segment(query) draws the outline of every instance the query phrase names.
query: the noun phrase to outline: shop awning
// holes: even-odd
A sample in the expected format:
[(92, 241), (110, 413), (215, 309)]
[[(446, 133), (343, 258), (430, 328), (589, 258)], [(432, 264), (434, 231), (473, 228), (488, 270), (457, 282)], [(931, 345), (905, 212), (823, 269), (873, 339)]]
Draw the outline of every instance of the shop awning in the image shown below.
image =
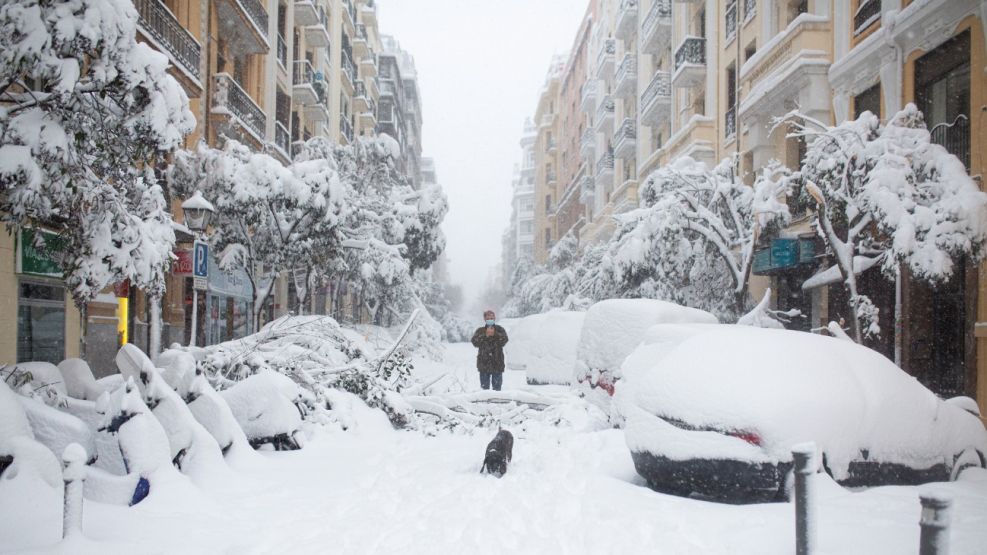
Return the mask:
[[(820, 287), (842, 282), (843, 278), (838, 265), (834, 265), (818, 272), (806, 280), (802, 285), (802, 290), (810, 290), (814, 288)], [(875, 265), (881, 260), (881, 256), (875, 257), (855, 256), (853, 263), (854, 274), (858, 275), (869, 269)]]

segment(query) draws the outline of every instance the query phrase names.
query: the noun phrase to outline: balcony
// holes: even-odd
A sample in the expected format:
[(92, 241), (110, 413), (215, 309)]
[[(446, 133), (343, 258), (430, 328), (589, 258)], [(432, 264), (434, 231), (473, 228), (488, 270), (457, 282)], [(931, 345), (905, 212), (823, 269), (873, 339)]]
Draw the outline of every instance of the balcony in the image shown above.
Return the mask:
[(725, 119), (724, 124), (724, 137), (729, 140), (735, 138), (737, 126), (736, 115), (736, 105), (727, 110), (724, 116)]
[(637, 88), (636, 58), (634, 54), (628, 52), (624, 56), (616, 71), (615, 82), (615, 93), (618, 97), (623, 98), (636, 96)]
[(356, 33), (352, 42), (353, 54), (357, 59), (361, 59), (369, 54), (370, 50), (369, 49), (368, 36), (366, 30), (366, 26), (363, 24), (357, 24), (356, 29)]
[(644, 52), (654, 54), (659, 52), (667, 46), (671, 37), (671, 25), (672, 15), (671, 0), (654, 0), (641, 25), (641, 47)]
[(358, 117), (361, 125), (373, 129), (377, 123), (376, 110), (376, 105), (373, 100), (368, 100), (368, 105), (366, 110), (358, 113)]
[(216, 0), (216, 6), (218, 14), (219, 36), (223, 36), (237, 54), (263, 54), (268, 52), (270, 48), (267, 38), (268, 22), (268, 14), (260, 0)]
[(597, 78), (604, 79), (612, 74), (616, 49), (616, 39), (605, 39), (601, 44), (597, 59)]
[(323, 7), (318, 7), (318, 23), (304, 26), (303, 28), (306, 45), (310, 47), (325, 48), (330, 46), (331, 38), (328, 29), (328, 17)]
[(704, 82), (706, 77), (706, 38), (689, 36), (684, 38), (676, 50), (675, 57), (675, 72), (672, 78), (672, 85), (677, 88), (691, 88)]
[(547, 152), (550, 154), (555, 154), (557, 151), (557, 144), (555, 138), (548, 138), (546, 146)]
[(580, 145), (580, 154), (585, 159), (592, 159), (595, 148), (596, 133), (592, 127), (587, 127), (581, 138)]
[(329, 123), (330, 115), (328, 108), (322, 100), (309, 104), (303, 106), (303, 113), (306, 121), (310, 121), (320, 125)]
[(201, 47), (194, 37), (183, 27), (168, 8), (159, 0), (135, 0), (134, 4), (139, 14), (139, 31), (151, 41), (158, 50), (168, 55), (173, 65), (177, 68), (189, 79), (193, 81), (197, 92), (202, 90), (200, 69)]
[(638, 0), (621, 0), (617, 14), (615, 36), (619, 39), (627, 41), (632, 35), (637, 25), (638, 4)]
[(290, 143), (290, 136), (288, 131), (281, 122), (275, 122), (275, 140), (274, 145), (286, 159), (290, 159), (290, 154), (291, 150)]
[(641, 119), (642, 123), (651, 127), (660, 127), (669, 121), (671, 112), (671, 78), (669, 72), (659, 71), (654, 76), (642, 95), (640, 104), (641, 108)]
[(546, 183), (549, 185), (554, 185), (557, 181), (557, 173), (553, 170), (548, 170), (546, 173)]
[(359, 68), (362, 75), (366, 78), (372, 78), (377, 76), (378, 72), (378, 63), (377, 56), (370, 50), (367, 55), (360, 59)]
[(727, 8), (725, 14), (725, 22), (724, 26), (725, 36), (725, 42), (729, 43), (736, 37), (737, 31), (737, 4), (734, 0)]
[(597, 110), (596, 117), (596, 126), (599, 131), (607, 133), (611, 130), (614, 122), (614, 101), (608, 94), (602, 100)]
[(369, 108), (369, 99), (367, 95), (366, 86), (364, 82), (358, 79), (355, 84), (353, 101), (354, 111), (358, 113), (365, 111)]
[(293, 70), (293, 83), (292, 94), (294, 101), (303, 105), (307, 105), (317, 102), (319, 98), (316, 90), (316, 86), (321, 86), (316, 84), (316, 77), (311, 63), (306, 60), (295, 60)]
[(377, 8), (375, 2), (372, 0), (367, 0), (360, 8), (360, 16), (363, 23), (367, 25), (378, 25), (377, 14)]
[(353, 89), (356, 78), (356, 74), (352, 59), (351, 54), (343, 49), (341, 59), (342, 77), (344, 77), (342, 81), (348, 88), (351, 92)]
[(580, 107), (581, 111), (591, 114), (596, 107), (596, 98), (597, 82), (588, 79), (582, 86)]
[(584, 203), (591, 201), (595, 194), (595, 180), (593, 176), (585, 175), (578, 181), (580, 189), (580, 201)]
[(613, 178), (614, 172), (614, 155), (612, 149), (608, 149), (598, 160), (596, 166), (596, 180), (605, 183)]
[(213, 81), (212, 100), (210, 113), (225, 121), (230, 131), (240, 136), (251, 136), (256, 143), (263, 144), (265, 135), (266, 119), (265, 113), (230, 75), (226, 73), (218, 73), (213, 75)]
[(312, 0), (294, 0), (294, 20), (296, 26), (302, 26), (315, 25), (320, 23), (318, 11), (316, 7), (316, 3)]
[(621, 125), (617, 129), (614, 135), (614, 156), (621, 159), (630, 159), (635, 157), (636, 153), (636, 128), (635, 121), (631, 118), (625, 118)]
[(356, 18), (353, 4), (353, 0), (343, 0), (343, 10), (342, 12), (344, 25), (348, 26), (347, 30), (351, 33), (355, 33)]

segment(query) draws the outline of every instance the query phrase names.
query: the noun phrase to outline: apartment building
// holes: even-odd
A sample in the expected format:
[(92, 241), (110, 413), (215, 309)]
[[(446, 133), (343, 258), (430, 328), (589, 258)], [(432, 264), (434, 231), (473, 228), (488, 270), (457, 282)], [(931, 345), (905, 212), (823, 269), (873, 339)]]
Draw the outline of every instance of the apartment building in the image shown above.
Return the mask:
[(521, 141), (521, 163), (516, 165), (512, 185), (512, 206), (510, 223), (504, 237), (503, 273), (504, 283), (509, 284), (511, 276), (517, 263), (522, 259), (532, 260), (534, 256), (535, 226), (535, 179), (536, 175), (535, 146), (537, 135), (537, 129), (533, 121), (529, 118), (525, 121)]
[(544, 83), (539, 95), (534, 117), (536, 128), (534, 147), (535, 173), (534, 195), (535, 201), (533, 256), (536, 263), (543, 264), (547, 261), (550, 250), (559, 237), (556, 228), (556, 215), (558, 204), (558, 172), (559, 102), (559, 89), (561, 77), (565, 66), (565, 57), (557, 56), (552, 60)]
[(378, 113), (379, 119), (376, 132), (388, 134), (397, 141), (401, 148), (402, 155), (401, 166), (402, 170), (413, 182), (417, 189), (421, 183), (421, 134), (422, 118), (420, 97), (414, 60), (411, 54), (401, 48), (399, 42), (392, 37), (384, 35), (382, 39), (382, 50), (379, 56), (380, 66), (380, 101)]

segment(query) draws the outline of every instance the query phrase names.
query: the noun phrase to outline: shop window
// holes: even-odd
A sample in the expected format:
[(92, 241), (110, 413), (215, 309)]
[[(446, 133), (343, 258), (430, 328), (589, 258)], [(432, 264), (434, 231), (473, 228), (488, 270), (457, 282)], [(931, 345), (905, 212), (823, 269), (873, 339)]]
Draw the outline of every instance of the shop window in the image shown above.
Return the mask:
[(57, 364), (65, 358), (65, 291), (64, 287), (39, 281), (21, 280), (19, 286), (17, 333), (17, 362), (42, 361)]
[(869, 111), (880, 118), (881, 114), (880, 104), (881, 102), (880, 95), (881, 93), (880, 84), (878, 83), (854, 97), (854, 119), (859, 118), (865, 111)]

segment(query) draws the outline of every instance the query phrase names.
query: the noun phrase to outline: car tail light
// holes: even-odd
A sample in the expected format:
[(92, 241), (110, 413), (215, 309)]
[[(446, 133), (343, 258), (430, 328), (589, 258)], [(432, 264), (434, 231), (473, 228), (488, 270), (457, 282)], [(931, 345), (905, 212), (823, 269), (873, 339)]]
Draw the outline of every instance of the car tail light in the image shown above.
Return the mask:
[(762, 438), (758, 434), (754, 432), (744, 431), (732, 431), (727, 434), (736, 438), (741, 439), (752, 445), (760, 447), (762, 446)]

